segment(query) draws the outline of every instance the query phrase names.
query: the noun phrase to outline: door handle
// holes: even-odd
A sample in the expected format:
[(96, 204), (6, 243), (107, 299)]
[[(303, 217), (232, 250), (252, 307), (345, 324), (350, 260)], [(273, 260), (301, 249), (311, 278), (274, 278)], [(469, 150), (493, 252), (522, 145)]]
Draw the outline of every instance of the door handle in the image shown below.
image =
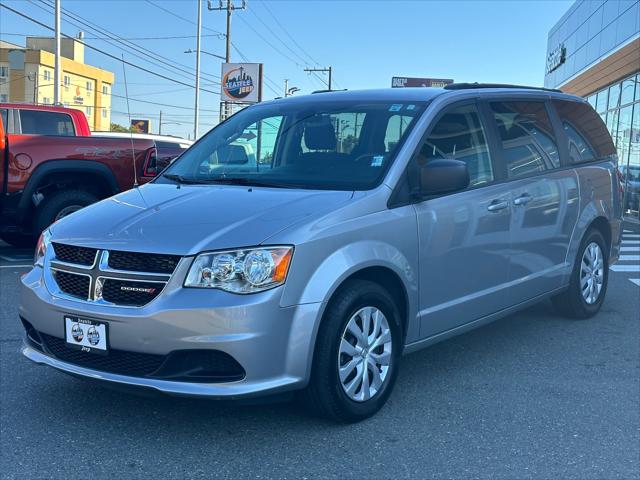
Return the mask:
[(502, 210), (508, 207), (508, 202), (505, 200), (494, 200), (487, 206), (487, 210), (493, 212)]
[(523, 206), (530, 202), (532, 198), (528, 193), (523, 193), (522, 195), (513, 200), (514, 205), (519, 206)]

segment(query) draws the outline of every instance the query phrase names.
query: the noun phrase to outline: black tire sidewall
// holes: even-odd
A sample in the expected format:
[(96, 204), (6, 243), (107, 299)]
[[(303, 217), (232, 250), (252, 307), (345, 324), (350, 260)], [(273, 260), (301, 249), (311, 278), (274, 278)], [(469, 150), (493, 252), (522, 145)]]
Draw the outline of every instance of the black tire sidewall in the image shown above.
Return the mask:
[[(589, 231), (581, 243), (573, 274), (571, 292), (576, 297), (575, 301), (579, 304), (583, 314), (582, 316), (586, 318), (595, 315), (600, 309), (605, 299), (608, 284), (609, 268), (609, 256), (604, 237), (599, 231), (594, 229)], [(582, 259), (586, 249), (592, 242), (596, 242), (602, 251), (603, 259), (603, 285), (599, 295), (595, 303), (591, 304), (587, 303), (582, 294), (580, 282), (580, 278)]]
[(64, 190), (53, 193), (50, 197), (45, 199), (41, 205), (37, 208), (33, 223), (33, 229), (34, 233), (38, 234), (51, 225), (60, 211), (68, 206), (77, 205), (84, 207), (96, 202), (98, 198), (89, 192), (81, 190)]
[[(324, 358), (325, 364), (321, 366), (329, 376), (330, 380), (331, 395), (336, 403), (346, 415), (345, 419), (349, 421), (356, 421), (369, 417), (378, 411), (386, 402), (392, 390), (397, 377), (402, 348), (402, 329), (400, 325), (400, 313), (394, 301), (388, 293), (375, 283), (362, 281), (355, 284), (345, 297), (341, 298), (331, 306), (327, 312), (328, 319), (322, 334), (330, 338), (324, 338), (322, 343), (326, 344), (329, 339), (329, 356)], [(387, 319), (392, 335), (392, 357), (388, 374), (381, 389), (372, 399), (362, 402), (357, 402), (349, 398), (344, 391), (339, 378), (338, 365), (338, 356), (340, 340), (350, 318), (360, 309), (370, 306), (380, 309)]]

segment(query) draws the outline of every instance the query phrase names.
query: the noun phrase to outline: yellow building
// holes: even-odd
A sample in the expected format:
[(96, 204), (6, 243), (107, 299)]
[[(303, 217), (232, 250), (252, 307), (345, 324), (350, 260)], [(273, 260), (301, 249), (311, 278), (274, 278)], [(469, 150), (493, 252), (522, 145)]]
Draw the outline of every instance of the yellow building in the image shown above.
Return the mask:
[[(54, 73), (55, 57), (54, 53), (55, 43), (53, 38), (41, 37), (27, 37), (25, 47), (15, 45), (0, 40), (0, 102), (53, 104), (54, 96)], [(109, 130), (111, 113), (111, 95), (114, 78), (113, 73), (84, 63), (84, 45), (75, 39), (63, 38), (61, 42), (61, 76), (60, 101), (64, 106), (81, 110), (87, 117), (91, 129), (95, 131)]]

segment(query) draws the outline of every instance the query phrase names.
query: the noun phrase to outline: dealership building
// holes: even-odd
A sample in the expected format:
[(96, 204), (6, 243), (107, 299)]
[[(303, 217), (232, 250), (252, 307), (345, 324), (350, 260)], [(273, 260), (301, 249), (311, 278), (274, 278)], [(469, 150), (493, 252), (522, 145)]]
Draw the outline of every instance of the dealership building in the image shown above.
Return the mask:
[[(548, 33), (545, 87), (560, 89), (586, 98), (605, 121), (618, 150), (619, 163), (623, 172), (629, 172), (635, 184), (640, 178), (640, 0), (577, 0)], [(638, 216), (638, 205), (631, 205), (633, 215)]]

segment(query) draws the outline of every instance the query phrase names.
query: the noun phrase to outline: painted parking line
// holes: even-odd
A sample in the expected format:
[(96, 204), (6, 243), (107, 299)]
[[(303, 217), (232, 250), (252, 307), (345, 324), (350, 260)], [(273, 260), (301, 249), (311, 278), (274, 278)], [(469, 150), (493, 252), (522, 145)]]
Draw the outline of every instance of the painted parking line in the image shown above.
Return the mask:
[(623, 262), (628, 261), (626, 262), (635, 261), (640, 261), (640, 255), (621, 255), (618, 260), (620, 261), (618, 262)]
[(615, 272), (639, 272), (640, 274), (640, 264), (638, 265), (623, 265), (618, 264), (610, 266), (610, 270), (614, 271)]
[(623, 246), (620, 248), (620, 252), (640, 252), (640, 247), (627, 247)]
[(629, 279), (631, 282), (640, 287), (640, 279)]
[(623, 237), (622, 244), (625, 245), (639, 245), (640, 247), (640, 240), (628, 240), (624, 238)]
[(625, 234), (627, 233), (623, 234), (623, 239), (640, 239), (640, 234)]

